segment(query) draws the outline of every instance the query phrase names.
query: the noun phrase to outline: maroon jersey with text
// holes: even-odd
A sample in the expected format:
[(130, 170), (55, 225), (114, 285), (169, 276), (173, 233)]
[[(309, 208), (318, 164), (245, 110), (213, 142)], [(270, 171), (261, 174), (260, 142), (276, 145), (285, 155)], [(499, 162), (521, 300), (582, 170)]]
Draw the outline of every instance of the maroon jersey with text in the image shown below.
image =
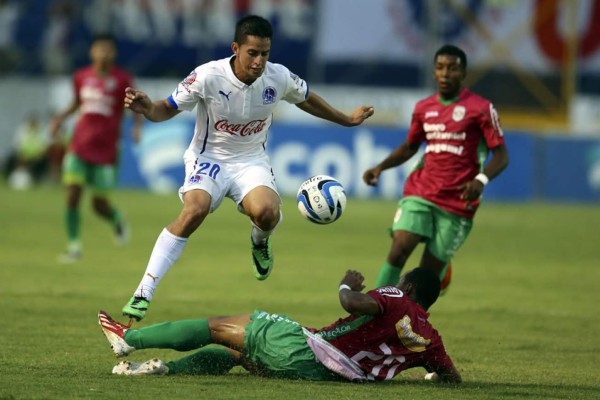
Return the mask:
[(73, 137), (68, 149), (86, 161), (93, 164), (112, 164), (116, 162), (118, 145), (120, 134), (121, 122), (124, 110), (123, 101), (126, 87), (133, 85), (131, 76), (125, 71), (114, 66), (106, 76), (97, 75), (92, 66), (88, 66), (76, 71), (73, 80), (75, 95), (80, 104), (80, 115), (74, 129)]
[(402, 291), (392, 286), (388, 286), (369, 291), (367, 294), (377, 301), (382, 314), (375, 316), (351, 316), (339, 320), (331, 325), (314, 332), (320, 336), (358, 364), (370, 380), (389, 380), (402, 371), (414, 367), (423, 367), (430, 372), (447, 369), (453, 365), (451, 359), (446, 353), (441, 337), (428, 321), (429, 314), (420, 306), (405, 296)]
[(456, 101), (445, 105), (439, 101), (437, 93), (416, 103), (407, 139), (411, 143), (419, 143), (426, 142), (425, 153), (417, 168), (409, 175), (405, 184), (403, 197), (416, 196), (423, 198), (452, 213), (469, 218), (473, 217), (479, 204), (479, 200), (469, 203), (460, 198), (462, 192), (461, 185), (473, 179), (481, 170), (489, 149), (504, 144), (503, 134), (495, 108), (489, 101), (464, 88)]

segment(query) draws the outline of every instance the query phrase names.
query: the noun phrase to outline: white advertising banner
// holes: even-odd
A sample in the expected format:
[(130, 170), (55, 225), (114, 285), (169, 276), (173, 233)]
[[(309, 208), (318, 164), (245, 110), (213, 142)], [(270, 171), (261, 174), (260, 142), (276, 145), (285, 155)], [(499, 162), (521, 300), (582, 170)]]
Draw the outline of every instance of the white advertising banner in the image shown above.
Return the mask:
[[(559, 0), (444, 0), (320, 0), (318, 16), (318, 34), (316, 42), (316, 54), (322, 61), (384, 61), (423, 65), (433, 59), (431, 53), (442, 43), (452, 43), (464, 49), (471, 65), (514, 67), (540, 71), (558, 70), (565, 59), (567, 43), (577, 43), (577, 67), (580, 72), (600, 73), (600, 0), (581, 0), (577, 1)], [(575, 40), (569, 41), (571, 31)]]

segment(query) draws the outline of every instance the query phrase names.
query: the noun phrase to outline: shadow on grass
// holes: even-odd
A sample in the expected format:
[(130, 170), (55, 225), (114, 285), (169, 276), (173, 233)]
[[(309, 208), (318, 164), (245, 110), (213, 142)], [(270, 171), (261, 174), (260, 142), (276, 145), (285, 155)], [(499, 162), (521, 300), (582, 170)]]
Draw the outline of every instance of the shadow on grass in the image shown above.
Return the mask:
[(283, 380), (268, 378), (262, 378), (242, 373), (236, 377), (243, 377), (249, 380), (258, 379), (271, 382), (276, 386), (282, 384), (299, 387), (308, 385), (317, 387), (322, 386), (332, 387), (376, 388), (380, 390), (386, 388), (394, 390), (400, 388), (429, 389), (455, 391), (460, 391), (463, 395), (482, 393), (492, 394), (496, 396), (538, 398), (542, 395), (546, 398), (596, 398), (600, 390), (600, 386), (557, 384), (500, 382), (485, 382), (469, 381), (459, 384), (438, 384), (411, 377), (383, 382), (351, 383), (347, 382), (314, 382)]
[[(464, 395), (482, 393), (492, 394), (501, 398), (520, 397), (540, 398), (542, 396), (547, 399), (566, 398), (596, 398), (600, 392), (600, 384), (595, 386), (585, 385), (553, 384), (538, 383), (488, 382), (467, 381), (460, 384), (437, 384), (420, 380), (405, 380), (399, 379), (394, 381), (360, 384), (354, 384), (356, 385), (384, 387), (392, 387), (396, 389), (400, 387), (410, 388), (432, 388), (453, 391), (459, 391)], [(347, 383), (338, 383), (341, 385), (347, 385)]]

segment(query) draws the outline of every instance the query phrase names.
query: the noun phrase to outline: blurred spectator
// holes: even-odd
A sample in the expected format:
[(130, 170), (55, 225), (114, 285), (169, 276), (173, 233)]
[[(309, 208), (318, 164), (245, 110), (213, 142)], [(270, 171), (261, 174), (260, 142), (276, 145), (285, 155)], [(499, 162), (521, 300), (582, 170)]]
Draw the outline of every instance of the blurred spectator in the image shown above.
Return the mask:
[(70, 52), (69, 41), (73, 25), (75, 14), (75, 7), (71, 0), (57, 0), (50, 4), (48, 11), (48, 19), (43, 36), (42, 47), (44, 67), (45, 71), (50, 74), (62, 74), (71, 70), (72, 58)]
[(38, 183), (45, 177), (48, 167), (48, 159), (47, 155), (48, 145), (48, 141), (38, 118), (36, 114), (30, 114), (19, 128), (16, 133), (13, 152), (9, 157), (5, 170), (9, 185), (13, 188), (23, 190), (28, 188), (34, 183)]
[(16, 25), (19, 15), (19, 9), (15, 2), (10, 0), (0, 0), (0, 74), (9, 72), (16, 66), (18, 59), (18, 52), (16, 47), (15, 32)]

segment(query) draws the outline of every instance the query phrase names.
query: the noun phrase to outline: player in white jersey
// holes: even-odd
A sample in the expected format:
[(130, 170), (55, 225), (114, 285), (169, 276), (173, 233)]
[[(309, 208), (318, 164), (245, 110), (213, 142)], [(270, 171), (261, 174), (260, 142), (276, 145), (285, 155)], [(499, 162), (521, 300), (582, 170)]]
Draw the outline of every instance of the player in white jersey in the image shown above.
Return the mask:
[(168, 120), (184, 110), (191, 111), (195, 106), (197, 116), (194, 136), (184, 156), (187, 176), (179, 192), (184, 205), (180, 215), (162, 231), (158, 238), (141, 281), (133, 296), (123, 309), (123, 314), (139, 321), (144, 317), (157, 285), (181, 254), (189, 236), (200, 226), (208, 214), (217, 208), (225, 196), (231, 198), (242, 212), (249, 216), (252, 223), (251, 241), (253, 265), (257, 279), (264, 280), (269, 276), (273, 266), (270, 236), (281, 219), (280, 199), (265, 147), (274, 108), (282, 100), (294, 104), (304, 111), (318, 117), (345, 126), (357, 126), (372, 115), (375, 110), (370, 106), (359, 106), (348, 115), (334, 108), (309, 89), (306, 82), (281, 65), (268, 62), (271, 45), (272, 29), (270, 22), (260, 16), (246, 16), (237, 22), (231, 57), (203, 64), (190, 73), (167, 99), (154, 102), (143, 92), (130, 88), (126, 90), (125, 106), (155, 122)]

